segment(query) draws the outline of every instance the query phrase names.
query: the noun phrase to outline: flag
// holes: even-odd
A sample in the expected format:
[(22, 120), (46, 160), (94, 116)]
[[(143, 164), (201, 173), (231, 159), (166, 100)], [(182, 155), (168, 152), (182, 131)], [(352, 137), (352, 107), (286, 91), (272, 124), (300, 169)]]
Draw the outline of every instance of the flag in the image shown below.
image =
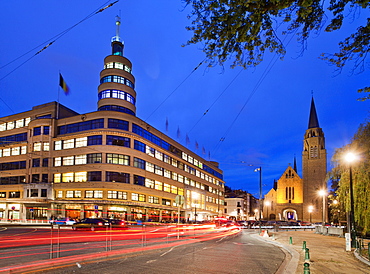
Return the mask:
[(168, 132), (168, 118), (166, 118), (166, 132)]
[(70, 90), (69, 89), (69, 88), (63, 78), (61, 74), (59, 72), (59, 82), (60, 88), (61, 86), (64, 91), (66, 95), (68, 95)]
[(188, 134), (186, 134), (186, 144), (187, 146), (190, 142), (190, 140)]
[(195, 148), (198, 149), (199, 149), (199, 145), (197, 141), (195, 143)]
[(177, 138), (180, 139), (181, 135), (179, 127), (178, 126), (177, 134)]
[(204, 147), (202, 147), (202, 152), (205, 156), (206, 152), (206, 151)]

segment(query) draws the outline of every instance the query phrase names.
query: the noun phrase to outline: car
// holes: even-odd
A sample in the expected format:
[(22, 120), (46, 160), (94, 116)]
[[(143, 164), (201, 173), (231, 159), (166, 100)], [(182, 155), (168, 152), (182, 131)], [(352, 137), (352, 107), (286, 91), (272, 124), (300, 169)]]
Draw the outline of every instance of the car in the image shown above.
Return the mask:
[(110, 227), (111, 223), (110, 224), (109, 220), (102, 218), (86, 218), (78, 222), (77, 222), (72, 225), (72, 229), (74, 230), (83, 229), (89, 229), (93, 231), (97, 229), (101, 229), (105, 228)]
[(124, 220), (118, 219), (107, 219), (110, 224), (111, 227), (114, 228), (127, 228), (129, 224), (129, 223)]
[(50, 219), (50, 223), (56, 225), (72, 225), (77, 222), (73, 219), (67, 218), (57, 218), (59, 219), (51, 220)]

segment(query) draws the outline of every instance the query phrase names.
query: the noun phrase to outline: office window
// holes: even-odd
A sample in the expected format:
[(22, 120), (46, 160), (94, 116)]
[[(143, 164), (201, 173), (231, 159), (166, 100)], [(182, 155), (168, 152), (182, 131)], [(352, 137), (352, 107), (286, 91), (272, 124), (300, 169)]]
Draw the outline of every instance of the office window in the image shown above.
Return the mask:
[(94, 198), (94, 192), (91, 190), (86, 190), (85, 193), (85, 198)]
[(68, 140), (64, 140), (63, 143), (63, 149), (70, 149), (75, 147), (75, 141), (74, 139), (70, 139)]
[(75, 175), (75, 182), (86, 182), (87, 180), (87, 172), (76, 172)]
[(157, 197), (152, 196), (148, 196), (148, 202), (150, 203), (159, 204), (159, 198)]
[(146, 150), (146, 145), (143, 143), (139, 141), (135, 140), (134, 141), (134, 149), (138, 150), (142, 152), (145, 152)]
[(93, 153), (91, 154), (87, 154), (87, 162), (88, 164), (97, 163), (101, 163), (102, 161), (102, 154), (100, 153)]
[(106, 174), (106, 181), (111, 182), (125, 183), (129, 184), (130, 182), (130, 175), (129, 173), (111, 172), (107, 171)]
[(153, 188), (154, 190), (155, 185), (154, 180), (147, 178), (145, 180), (145, 186), (149, 188)]
[(9, 198), (20, 198), (20, 192), (18, 191), (13, 191), (9, 192)]
[(126, 155), (117, 154), (107, 153), (106, 158), (107, 158), (106, 161), (108, 163), (115, 164), (126, 165), (130, 165), (130, 156)]
[(74, 165), (74, 156), (67, 156), (62, 158), (63, 162), (63, 166)]
[(63, 198), (63, 191), (57, 191), (56, 193), (56, 197), (59, 198)]
[(75, 141), (75, 146), (76, 148), (80, 147), (84, 147), (87, 146), (87, 139), (89, 138), (85, 137), (80, 137), (82, 138), (76, 138)]
[(61, 166), (62, 162), (62, 158), (61, 157), (57, 157), (55, 158), (54, 159), (54, 166), (56, 167), (57, 166)]
[(56, 141), (54, 143), (54, 150), (61, 150), (62, 148), (62, 141), (60, 140)]
[(139, 185), (144, 186), (145, 184), (145, 178), (143, 177), (138, 175), (134, 175), (134, 183), (135, 185)]
[(33, 151), (41, 151), (41, 142), (37, 142), (33, 144)]
[(20, 155), (20, 147), (13, 147), (11, 150), (11, 155)]
[(48, 174), (42, 174), (42, 182), (44, 183), (48, 183)]
[(145, 169), (145, 167), (146, 165), (144, 160), (134, 157), (134, 167), (140, 168), (141, 169)]
[(87, 146), (98, 145), (102, 145), (102, 135), (96, 135), (94, 136), (88, 136), (87, 139)]
[(90, 181), (101, 181), (101, 171), (91, 171), (87, 173), (87, 180)]
[(63, 173), (62, 176), (62, 182), (73, 182), (74, 178), (74, 173), (72, 172), (68, 172), (70, 173)]
[(170, 185), (166, 183), (162, 184), (164, 185), (164, 191), (166, 192), (170, 192)]
[(49, 151), (50, 149), (50, 147), (49, 142), (44, 142), (43, 145), (43, 151)]
[(33, 136), (36, 136), (41, 135), (41, 127), (35, 127), (33, 130)]
[(106, 144), (109, 145), (121, 146), (126, 147), (130, 147), (130, 138), (118, 136), (108, 135), (107, 136)]
[(86, 164), (87, 162), (87, 155), (76, 155), (75, 158), (75, 165), (77, 165)]
[(162, 191), (163, 189), (163, 183), (158, 181), (155, 181), (155, 189), (158, 190)]
[(0, 192), (0, 198), (6, 198), (6, 192)]
[(32, 159), (32, 167), (40, 167), (40, 159), (38, 158), (36, 159)]
[(145, 167), (146, 171), (153, 172), (154, 174), (154, 164), (152, 163), (146, 162), (146, 169)]
[(44, 126), (43, 129), (43, 135), (49, 135), (50, 131), (50, 127), (48, 126)]

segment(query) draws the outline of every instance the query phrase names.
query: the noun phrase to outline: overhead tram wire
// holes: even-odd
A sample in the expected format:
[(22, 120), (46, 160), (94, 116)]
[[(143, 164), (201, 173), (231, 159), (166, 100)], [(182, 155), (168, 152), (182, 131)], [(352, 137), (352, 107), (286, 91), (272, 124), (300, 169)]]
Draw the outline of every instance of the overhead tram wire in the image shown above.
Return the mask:
[[(275, 55), (270, 61), (267, 67), (264, 71), (257, 83), (253, 89), (252, 92), (247, 99), (227, 130), (226, 131), (224, 135), (220, 139), (211, 154), (215, 154), (222, 143), (225, 139), (231, 129), (241, 114), (247, 104), (256, 92), (259, 87), (262, 83), (265, 78), (275, 64), (278, 59), (279, 55)], [(288, 46), (295, 34), (295, 32), (294, 32), (287, 44)]]
[(10, 62), (0, 67), (0, 69), (2, 69), (9, 65), (28, 54), (40, 47), (44, 45), (46, 45), (44, 47), (29, 58), (23, 62), (0, 79), (0, 81), (4, 79), (16, 70), (22, 66), (34, 57), (39, 54), (63, 36), (78, 25), (92, 17), (117, 3), (120, 0), (118, 0), (107, 5), (110, 1), (110, 0), (101, 5), (98, 9), (97, 9), (83, 19), (78, 22), (72, 26), (53, 37), (35, 47), (27, 52), (16, 58)]
[(203, 63), (206, 59), (205, 59), (199, 63), (190, 73), (173, 91), (157, 106), (157, 108), (143, 121), (147, 122), (150, 117), (168, 100), (181, 85), (197, 70)]
[(211, 105), (203, 114), (194, 125), (190, 130), (188, 133), (190, 133), (197, 125), (203, 118), (211, 109), (215, 104), (221, 97), (225, 92), (237, 78), (241, 73), (245, 69), (241, 69), (237, 74), (231, 81), (224, 89), (214, 101)]

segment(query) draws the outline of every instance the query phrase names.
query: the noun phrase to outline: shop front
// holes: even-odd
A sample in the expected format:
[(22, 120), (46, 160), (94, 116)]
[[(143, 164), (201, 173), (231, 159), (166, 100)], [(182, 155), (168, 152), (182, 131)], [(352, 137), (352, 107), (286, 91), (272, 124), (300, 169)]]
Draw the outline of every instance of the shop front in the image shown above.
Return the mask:
[(117, 206), (108, 206), (107, 209), (107, 217), (110, 218), (116, 219), (127, 220), (127, 207)]
[(20, 215), (21, 205), (19, 204), (8, 204), (8, 214), (7, 218), (11, 221), (15, 220), (19, 220), (20, 219)]
[(103, 206), (99, 205), (85, 205), (84, 208), (84, 218), (99, 218), (103, 217)]
[(26, 219), (29, 220), (47, 220), (48, 208), (49, 207), (43, 206), (45, 207), (39, 206), (26, 205)]

